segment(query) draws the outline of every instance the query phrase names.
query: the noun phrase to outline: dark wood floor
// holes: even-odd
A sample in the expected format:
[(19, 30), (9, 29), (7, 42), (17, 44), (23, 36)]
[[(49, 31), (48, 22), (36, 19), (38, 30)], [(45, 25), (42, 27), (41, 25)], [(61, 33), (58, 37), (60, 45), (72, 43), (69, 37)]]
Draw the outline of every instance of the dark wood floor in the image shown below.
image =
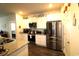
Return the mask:
[(64, 56), (63, 52), (59, 51), (54, 51), (56, 50), (49, 49), (45, 47), (38, 46), (32, 43), (30, 43), (29, 42), (28, 47), (29, 56)]

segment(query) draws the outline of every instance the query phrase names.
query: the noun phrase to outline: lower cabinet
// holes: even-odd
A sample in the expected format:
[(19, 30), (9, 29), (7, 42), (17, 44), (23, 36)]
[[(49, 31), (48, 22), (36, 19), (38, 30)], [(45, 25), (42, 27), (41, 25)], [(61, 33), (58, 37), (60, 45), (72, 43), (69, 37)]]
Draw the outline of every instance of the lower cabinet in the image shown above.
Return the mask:
[(37, 45), (46, 47), (46, 35), (36, 35), (36, 43)]

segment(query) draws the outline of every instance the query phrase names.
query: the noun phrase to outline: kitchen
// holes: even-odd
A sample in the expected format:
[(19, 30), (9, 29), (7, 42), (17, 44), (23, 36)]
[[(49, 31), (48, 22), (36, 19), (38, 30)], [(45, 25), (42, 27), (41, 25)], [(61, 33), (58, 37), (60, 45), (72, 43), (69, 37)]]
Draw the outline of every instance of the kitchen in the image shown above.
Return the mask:
[[(48, 25), (47, 25), (47, 22), (52, 22), (53, 23), (53, 22), (58, 22), (58, 21), (61, 21), (60, 14), (58, 13), (56, 14), (56, 13), (55, 14), (48, 14), (46, 13), (44, 14), (44, 13), (41, 13), (41, 14), (33, 14), (32, 16), (29, 16), (24, 18), (22, 17), (23, 18), (22, 21), (23, 23), (21, 25), (18, 25), (20, 28), (19, 29), (20, 29), (20, 34), (19, 34), (22, 37), (22, 40), (23, 38), (25, 39), (26, 38), (26, 40), (27, 42), (31, 42), (39, 46), (47, 47), (50, 48), (50, 47), (54, 47), (52, 45), (54, 45), (54, 44), (51, 45), (51, 44), (48, 43), (49, 40), (49, 38), (48, 38), (48, 34), (51, 34), (47, 32), (47, 27)], [(49, 18), (50, 16), (55, 18), (52, 19), (52, 18)], [(56, 50), (56, 48), (51, 48)], [(60, 51), (63, 48), (61, 47)], [(51, 28), (50, 29), (53, 30), (51, 29), (53, 27), (51, 26)], [(63, 37), (61, 36), (62, 34), (60, 34), (61, 37)], [(58, 17), (56, 18), (56, 16)], [(60, 32), (62, 33), (61, 31)], [(59, 19), (57, 20), (57, 19)], [(24, 27), (23, 26), (24, 25)], [(26, 37), (24, 38), (24, 37)], [(62, 46), (62, 44), (61, 45)], [(56, 26), (56, 25), (55, 25)], [(22, 27), (23, 27), (23, 28)], [(56, 29), (55, 29), (56, 30)], [(49, 31), (49, 30), (48, 30)], [(17, 36), (16, 36), (17, 37)], [(22, 37), (23, 36), (23, 37)], [(47, 39), (48, 38), (48, 39)], [(62, 38), (61, 38), (62, 39)], [(62, 42), (61, 42), (62, 43)], [(56, 44), (56, 43), (55, 43)], [(50, 45), (50, 46), (49, 45)], [(55, 45), (56, 46), (56, 45)]]
[[(63, 4), (60, 4), (60, 6), (56, 8), (58, 8), (56, 11), (56, 9), (52, 10), (51, 9), (48, 11), (39, 11), (39, 9), (37, 13), (36, 10), (35, 13), (30, 14), (26, 15), (21, 15), (24, 13), (22, 11), (16, 12), (18, 13), (13, 13), (14, 16), (11, 17), (14, 18), (14, 19), (16, 23), (15, 27), (16, 25), (16, 40), (13, 40), (15, 41), (7, 44), (5, 44), (5, 48), (8, 49), (9, 49), (9, 54), (13, 53), (11, 52), (14, 51), (22, 47), (23, 46), (27, 45), (27, 47), (29, 46), (27, 44), (31, 43), (36, 45), (39, 46), (45, 47), (51, 49), (57, 50), (57, 43), (56, 42), (57, 39), (55, 37), (55, 39), (51, 36), (53, 35), (54, 33), (56, 37), (58, 35), (57, 34), (52, 32), (51, 31), (53, 27), (53, 25), (55, 25), (56, 28), (56, 24), (51, 24), (53, 23), (53, 22), (57, 22), (61, 21), (61, 16), (60, 18), (61, 14), (59, 9), (59, 7), (60, 9)], [(33, 8), (34, 9), (38, 8), (39, 7), (35, 4), (26, 4), (26, 6), (30, 5), (29, 6), (33, 5), (37, 7)], [(22, 5), (19, 4), (14, 4), (20, 6)], [(28, 48), (25, 49), (26, 50), (27, 49), (27, 55), (28, 53)], [(55, 6), (59, 5), (59, 4), (55, 4)], [(60, 49), (58, 49), (59, 50), (63, 50), (62, 49), (61, 47)], [(51, 43), (55, 42), (55, 44), (53, 44)], [(58, 28), (53, 29), (55, 30)], [(50, 21), (52, 23), (50, 24)], [(55, 40), (55, 41), (52, 40), (54, 39)], [(59, 44), (59, 45), (63, 46), (60, 44)], [(38, 5), (40, 5), (39, 3)], [(24, 5), (23, 7), (25, 7)], [(21, 7), (20, 9), (22, 9)], [(35, 10), (33, 10), (31, 10), (33, 11)], [(49, 24), (47, 24), (48, 22)], [(51, 27), (49, 26), (51, 25)], [(7, 8), (7, 5), (6, 6)]]
[[(11, 4), (13, 3), (7, 4), (4, 3), (0, 4), (0, 19), (3, 20), (3, 19), (8, 20), (14, 20), (13, 24), (15, 25), (12, 25), (12, 28), (15, 29), (15, 34), (14, 31), (12, 31), (11, 38), (13, 37), (14, 39), (13, 41), (8, 43), (4, 44), (3, 45), (6, 50), (8, 49), (9, 52), (8, 53), (10, 56), (10, 53), (12, 53), (20, 48), (21, 48), (26, 45), (27, 47), (23, 49), (23, 52), (22, 50), (20, 55), (24, 54), (25, 51), (25, 55), (28, 55), (29, 50), (34, 47), (28, 48), (29, 43), (35, 44), (35, 45), (47, 48), (53, 50), (51, 51), (56, 50), (62, 50), (66, 56), (79, 55), (79, 50), (78, 52), (79, 48), (78, 46), (79, 44), (79, 34), (78, 36), (79, 32), (79, 10), (78, 12), (79, 8), (79, 3), (54, 3), (50, 4), (48, 3), (44, 4), (40, 3), (42, 4), (37, 3), (39, 4), (32, 3), (34, 4), (22, 3), (24, 4), (18, 3), (14, 4), (16, 3)], [(11, 31), (7, 29), (9, 29), (7, 25), (6, 24), (2, 25), (1, 24), (3, 24), (2, 20), (1, 22), (0, 20), (0, 28), (7, 28), (6, 30), (10, 32)], [(3, 36), (2, 33), (3, 32), (2, 29), (0, 29), (1, 33), (0, 31), (1, 36), (0, 37)], [(1, 44), (4, 43), (2, 39), (1, 39), (2, 41), (0, 43), (1, 47), (3, 46)], [(11, 54), (12, 55), (18, 55), (18, 54), (13, 53), (15, 54)], [(0, 50), (4, 50), (3, 48), (0, 48)], [(40, 53), (39, 54), (35, 54), (35, 55), (39, 55)], [(41, 50), (37, 50), (37, 52), (39, 51)], [(6, 17), (3, 16), (6, 15)], [(13, 27), (17, 27), (15, 28), (13, 28)], [(42, 50), (44, 51), (43, 48)], [(8, 22), (7, 24), (9, 24)], [(35, 48), (34, 50), (36, 50)], [(49, 54), (49, 51), (48, 52)]]

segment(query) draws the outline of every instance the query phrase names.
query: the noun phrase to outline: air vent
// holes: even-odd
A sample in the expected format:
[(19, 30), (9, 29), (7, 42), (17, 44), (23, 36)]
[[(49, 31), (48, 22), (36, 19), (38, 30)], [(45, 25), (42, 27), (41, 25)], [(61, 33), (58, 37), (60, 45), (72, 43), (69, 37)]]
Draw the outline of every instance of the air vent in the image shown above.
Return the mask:
[(28, 19), (28, 16), (23, 16), (23, 19)]
[(37, 15), (33, 15), (33, 17), (44, 17), (44, 14), (35, 14)]

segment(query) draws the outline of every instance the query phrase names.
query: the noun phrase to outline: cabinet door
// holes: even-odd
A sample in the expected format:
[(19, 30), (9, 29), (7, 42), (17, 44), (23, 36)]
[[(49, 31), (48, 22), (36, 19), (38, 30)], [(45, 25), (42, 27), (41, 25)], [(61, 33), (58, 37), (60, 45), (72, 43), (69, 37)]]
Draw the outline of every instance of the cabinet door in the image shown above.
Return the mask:
[(44, 35), (36, 35), (36, 44), (42, 46), (46, 46), (46, 36)]
[(41, 37), (41, 44), (42, 46), (46, 46), (46, 37), (47, 36), (43, 35)]

